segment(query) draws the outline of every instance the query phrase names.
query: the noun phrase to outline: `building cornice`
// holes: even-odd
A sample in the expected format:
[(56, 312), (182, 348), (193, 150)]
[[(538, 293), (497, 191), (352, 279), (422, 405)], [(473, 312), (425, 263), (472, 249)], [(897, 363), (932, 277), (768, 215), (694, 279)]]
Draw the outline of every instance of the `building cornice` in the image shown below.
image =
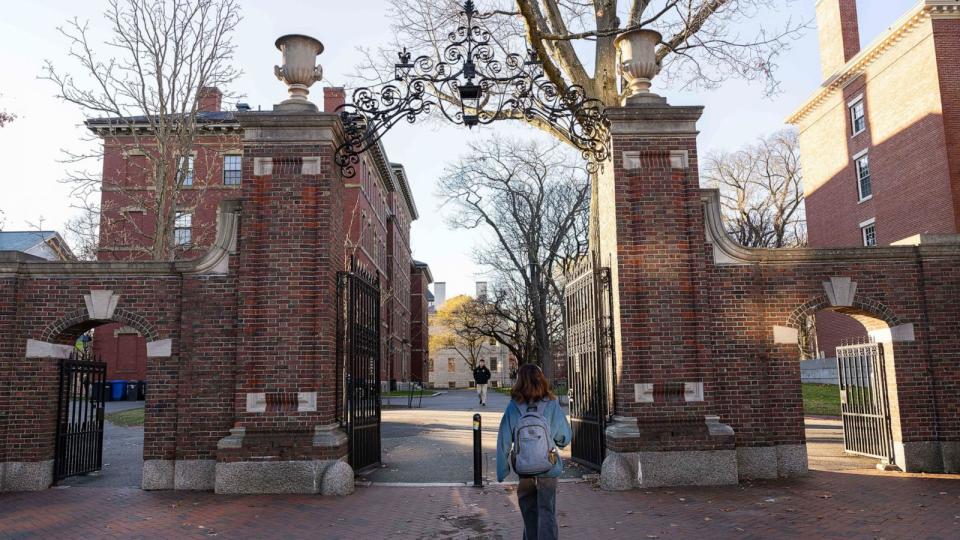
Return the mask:
[(908, 34), (915, 30), (927, 19), (946, 18), (960, 18), (960, 0), (924, 0), (899, 19), (886, 31), (854, 57), (842, 68), (821, 85), (814, 95), (785, 120), (789, 124), (798, 124), (835, 92), (841, 90), (848, 84), (864, 73), (868, 67)]

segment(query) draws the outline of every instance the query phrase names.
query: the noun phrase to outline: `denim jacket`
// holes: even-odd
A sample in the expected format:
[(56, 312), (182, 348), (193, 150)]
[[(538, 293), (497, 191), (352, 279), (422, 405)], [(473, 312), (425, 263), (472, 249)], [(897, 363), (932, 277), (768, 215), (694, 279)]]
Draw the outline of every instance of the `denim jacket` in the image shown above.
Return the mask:
[[(514, 428), (522, 415), (521, 410), (526, 405), (518, 405), (511, 400), (504, 412), (500, 423), (497, 446), (497, 476), (498, 482), (502, 482), (510, 472), (510, 453), (513, 443)], [(550, 431), (558, 448), (563, 448), (570, 443), (572, 435), (570, 426), (564, 413), (557, 400), (550, 400), (546, 405), (543, 414), (550, 427)], [(563, 465), (558, 454), (558, 461), (551, 470), (538, 476), (547, 477), (559, 477), (563, 469)]]

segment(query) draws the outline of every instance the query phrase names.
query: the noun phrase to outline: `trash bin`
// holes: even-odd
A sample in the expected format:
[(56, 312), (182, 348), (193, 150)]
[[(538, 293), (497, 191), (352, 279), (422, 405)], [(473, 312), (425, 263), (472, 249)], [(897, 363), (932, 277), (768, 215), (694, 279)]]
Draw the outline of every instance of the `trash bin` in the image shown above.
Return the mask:
[(138, 400), (145, 401), (146, 389), (146, 381), (138, 381), (138, 387), (137, 392)]
[(104, 401), (109, 400), (109, 396), (110, 392), (109, 383), (105, 382), (101, 383), (99, 382), (95, 382), (90, 385), (88, 398), (92, 401), (100, 401), (102, 396)]
[(126, 394), (125, 399), (128, 401), (136, 401), (138, 398), (138, 387), (139, 385), (137, 381), (126, 381)]
[(126, 399), (126, 380), (116, 380), (111, 382), (111, 401), (121, 401)]

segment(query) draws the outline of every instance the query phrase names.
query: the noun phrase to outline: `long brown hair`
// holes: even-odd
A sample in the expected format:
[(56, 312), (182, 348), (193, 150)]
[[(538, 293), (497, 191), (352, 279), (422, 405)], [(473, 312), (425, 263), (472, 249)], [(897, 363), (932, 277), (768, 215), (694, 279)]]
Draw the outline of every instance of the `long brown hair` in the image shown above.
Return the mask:
[(550, 384), (540, 367), (534, 364), (528, 364), (521, 365), (517, 372), (517, 379), (511, 390), (511, 397), (515, 403), (534, 403), (546, 399), (556, 399), (550, 388)]

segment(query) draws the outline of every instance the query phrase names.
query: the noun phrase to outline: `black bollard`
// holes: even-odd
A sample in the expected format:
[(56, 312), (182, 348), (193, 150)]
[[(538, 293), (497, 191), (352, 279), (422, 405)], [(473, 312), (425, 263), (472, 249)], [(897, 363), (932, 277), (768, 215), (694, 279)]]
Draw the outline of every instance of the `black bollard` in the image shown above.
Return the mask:
[(481, 454), (482, 449), (481, 434), (481, 415), (477, 413), (473, 417), (473, 446), (474, 468), (474, 487), (483, 487), (482, 476), (482, 458)]

